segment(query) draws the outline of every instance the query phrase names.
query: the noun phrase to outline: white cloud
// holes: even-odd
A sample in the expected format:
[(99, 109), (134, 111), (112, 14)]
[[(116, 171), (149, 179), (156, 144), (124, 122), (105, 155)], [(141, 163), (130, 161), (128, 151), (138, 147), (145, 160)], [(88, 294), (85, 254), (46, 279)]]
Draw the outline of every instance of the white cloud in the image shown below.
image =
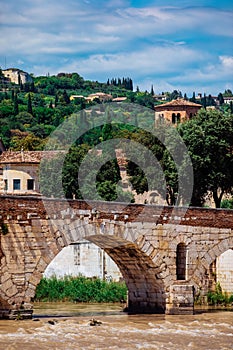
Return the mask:
[(23, 69), (32, 71), (36, 74), (56, 73), (60, 71), (76, 71), (90, 79), (102, 79), (114, 75), (129, 75), (140, 82), (159, 81), (167, 87), (179, 84), (187, 85), (198, 82), (205, 84), (226, 80), (226, 82), (232, 80), (232, 45), (233, 25), (232, 12), (222, 9), (202, 7), (195, 7), (189, 0), (176, 3), (172, 6), (146, 6), (138, 8), (132, 6), (133, 1), (113, 0), (109, 1), (85, 0), (67, 0), (62, 2), (42, 0), (25, 0), (19, 1), (12, 0), (1, 3), (1, 26), (0, 49), (2, 57), (9, 56), (16, 66), (20, 62)]
[(226, 68), (231, 70), (231, 74), (233, 74), (233, 56), (220, 56), (220, 60), (224, 68), (225, 66)]

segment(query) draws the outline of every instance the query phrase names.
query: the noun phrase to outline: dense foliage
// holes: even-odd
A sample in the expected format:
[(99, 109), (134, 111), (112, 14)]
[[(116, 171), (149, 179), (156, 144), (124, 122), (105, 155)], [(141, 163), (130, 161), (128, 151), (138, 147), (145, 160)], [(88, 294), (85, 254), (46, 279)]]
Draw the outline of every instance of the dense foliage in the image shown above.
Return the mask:
[(35, 297), (35, 301), (48, 301), (52, 302), (57, 301), (88, 302), (126, 302), (127, 294), (127, 288), (124, 282), (108, 282), (104, 280), (97, 278), (88, 278), (81, 276), (79, 277), (66, 277), (62, 279), (58, 279), (54, 277), (48, 279), (44, 278), (41, 280), (37, 287)]
[(218, 111), (201, 109), (195, 118), (185, 123), (180, 125), (178, 129), (189, 151), (191, 157), (194, 170), (194, 188), (192, 201), (192, 205), (201, 206), (204, 202), (205, 197), (209, 192), (212, 193), (216, 207), (220, 207), (221, 201), (224, 194), (229, 193), (233, 194), (233, 115), (229, 113), (224, 114)]

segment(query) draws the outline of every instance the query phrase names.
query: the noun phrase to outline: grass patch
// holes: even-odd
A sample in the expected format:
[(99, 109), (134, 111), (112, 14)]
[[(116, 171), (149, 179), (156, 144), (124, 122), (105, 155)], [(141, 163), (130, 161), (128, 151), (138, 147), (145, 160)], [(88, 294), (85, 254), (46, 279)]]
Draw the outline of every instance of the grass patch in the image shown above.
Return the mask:
[(109, 282), (102, 280), (98, 278), (88, 278), (81, 276), (77, 277), (65, 277), (61, 279), (54, 277), (48, 279), (43, 277), (38, 285), (36, 291), (35, 297), (35, 301), (49, 302), (60, 301), (83, 302), (97, 302), (101, 303), (106, 302), (126, 302), (127, 294), (127, 288), (124, 282)]

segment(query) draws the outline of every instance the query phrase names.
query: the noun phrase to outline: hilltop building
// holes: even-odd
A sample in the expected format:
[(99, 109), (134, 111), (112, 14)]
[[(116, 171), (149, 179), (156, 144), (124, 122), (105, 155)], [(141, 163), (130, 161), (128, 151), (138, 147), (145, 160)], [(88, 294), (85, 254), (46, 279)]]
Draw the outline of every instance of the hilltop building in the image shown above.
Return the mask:
[(224, 102), (225, 104), (229, 104), (229, 106), (232, 102), (233, 104), (233, 96), (227, 96), (229, 97), (224, 97)]
[(9, 82), (17, 84), (21, 83), (22, 84), (34, 82), (31, 76), (28, 73), (16, 68), (10, 68), (8, 69), (2, 70), (2, 72), (4, 76)]
[(180, 122), (183, 122), (190, 119), (202, 108), (201, 104), (194, 103), (180, 98), (181, 99), (174, 100), (170, 102), (155, 106), (155, 120), (156, 122), (160, 122), (167, 121), (167, 122), (172, 124), (176, 124)]
[(109, 94), (101, 92), (95, 92), (97, 93), (90, 94), (86, 97), (82, 95), (71, 95), (70, 98), (71, 102), (73, 100), (81, 100), (83, 99), (88, 102), (91, 102), (97, 99), (98, 100), (101, 102), (113, 101), (112, 100), (113, 98), (111, 94)]
[(113, 98), (111, 94), (109, 94), (101, 92), (98, 92), (91, 94), (85, 99), (89, 102), (91, 102), (95, 100), (96, 99), (97, 99), (101, 102), (111, 101)]

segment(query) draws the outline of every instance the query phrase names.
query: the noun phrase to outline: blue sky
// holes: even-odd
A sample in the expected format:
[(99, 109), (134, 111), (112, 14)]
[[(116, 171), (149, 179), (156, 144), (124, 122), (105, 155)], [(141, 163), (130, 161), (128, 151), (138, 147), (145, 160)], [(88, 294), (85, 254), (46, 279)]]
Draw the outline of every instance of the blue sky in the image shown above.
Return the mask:
[(60, 72), (77, 72), (86, 79), (95, 80), (104, 82), (113, 77), (132, 77), (135, 87), (139, 86), (140, 90), (150, 90), (152, 83), (156, 93), (177, 89), (190, 95), (194, 91), (198, 92), (216, 94), (227, 89), (233, 90), (233, 4), (232, 0), (213, 1), (207, 0), (155, 1), (130, 1), (114, 0), (110, 1), (84, 0), (65, 0), (61, 1), (49, 0), (0, 0), (0, 65), (4, 70), (6, 61), (6, 67), (16, 67), (37, 75), (56, 74)]

